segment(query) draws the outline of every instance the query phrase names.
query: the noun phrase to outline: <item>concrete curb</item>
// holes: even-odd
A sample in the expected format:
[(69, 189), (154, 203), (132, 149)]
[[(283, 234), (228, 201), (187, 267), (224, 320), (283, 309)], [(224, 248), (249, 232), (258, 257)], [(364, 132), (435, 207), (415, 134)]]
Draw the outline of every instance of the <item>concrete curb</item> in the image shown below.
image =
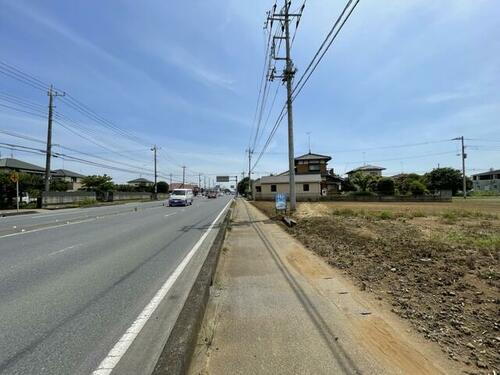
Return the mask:
[(186, 374), (190, 366), (191, 360), (197, 341), (200, 328), (203, 321), (205, 312), (209, 297), (210, 287), (212, 285), (219, 258), (224, 241), (225, 235), (231, 216), (232, 208), (230, 208), (223, 219), (218, 233), (210, 249), (206, 259), (183, 307), (153, 371), (152, 375), (177, 375)]
[(0, 212), (0, 217), (6, 217), (23, 215), (30, 214), (35, 214), (39, 212), (37, 211), (35, 211), (31, 210), (33, 211), (29, 211), (11, 212)]

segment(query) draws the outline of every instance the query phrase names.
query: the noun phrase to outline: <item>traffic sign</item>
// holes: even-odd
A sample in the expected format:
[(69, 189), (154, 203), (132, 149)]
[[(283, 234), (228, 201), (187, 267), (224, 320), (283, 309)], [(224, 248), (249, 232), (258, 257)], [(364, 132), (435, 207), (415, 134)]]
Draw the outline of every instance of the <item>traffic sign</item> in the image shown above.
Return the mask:
[(229, 182), (229, 176), (217, 176), (216, 178), (216, 182)]

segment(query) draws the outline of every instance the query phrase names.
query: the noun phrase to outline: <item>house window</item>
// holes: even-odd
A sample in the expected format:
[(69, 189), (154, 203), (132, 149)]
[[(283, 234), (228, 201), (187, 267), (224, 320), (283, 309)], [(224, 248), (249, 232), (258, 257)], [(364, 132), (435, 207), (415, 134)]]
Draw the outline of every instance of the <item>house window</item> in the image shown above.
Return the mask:
[(276, 192), (277, 190), (277, 189), (276, 185), (271, 185), (271, 192)]
[(261, 193), (261, 186), (256, 186), (256, 191), (257, 193)]
[(309, 191), (309, 184), (303, 184), (303, 190), (304, 192)]
[(320, 169), (320, 165), (318, 164), (309, 164), (309, 171), (319, 171)]

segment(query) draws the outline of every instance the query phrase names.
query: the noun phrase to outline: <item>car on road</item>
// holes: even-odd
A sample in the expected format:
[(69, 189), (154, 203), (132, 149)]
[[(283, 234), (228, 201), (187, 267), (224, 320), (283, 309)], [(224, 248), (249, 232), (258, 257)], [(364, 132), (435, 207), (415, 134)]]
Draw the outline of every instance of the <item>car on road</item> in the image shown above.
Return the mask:
[(213, 191), (209, 191), (207, 194), (207, 198), (212, 199), (218, 198), (217, 197), (217, 192)]
[(168, 203), (169, 206), (185, 206), (192, 205), (194, 197), (193, 192), (191, 189), (177, 189), (173, 190), (169, 198)]

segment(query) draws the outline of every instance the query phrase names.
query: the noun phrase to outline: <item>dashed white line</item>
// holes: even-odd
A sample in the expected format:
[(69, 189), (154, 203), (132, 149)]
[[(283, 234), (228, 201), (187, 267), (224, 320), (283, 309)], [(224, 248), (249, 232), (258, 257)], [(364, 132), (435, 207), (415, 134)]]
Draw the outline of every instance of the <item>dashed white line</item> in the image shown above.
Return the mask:
[(155, 311), (171, 288), (197, 251), (212, 229), (215, 224), (226, 210), (228, 206), (233, 202), (230, 200), (218, 215), (198, 241), (181, 262), (158, 291), (153, 298), (143, 310), (122, 337), (118, 341), (93, 373), (93, 375), (109, 375), (113, 370), (127, 351), (144, 326)]
[(74, 245), (64, 248), (60, 250), (55, 251), (48, 254), (48, 256), (52, 256), (66, 251), (80, 246), (83, 244), (77, 244), (75, 245)]
[(171, 216), (177, 213), (178, 212), (174, 212), (169, 214), (163, 215), (166, 217)]

